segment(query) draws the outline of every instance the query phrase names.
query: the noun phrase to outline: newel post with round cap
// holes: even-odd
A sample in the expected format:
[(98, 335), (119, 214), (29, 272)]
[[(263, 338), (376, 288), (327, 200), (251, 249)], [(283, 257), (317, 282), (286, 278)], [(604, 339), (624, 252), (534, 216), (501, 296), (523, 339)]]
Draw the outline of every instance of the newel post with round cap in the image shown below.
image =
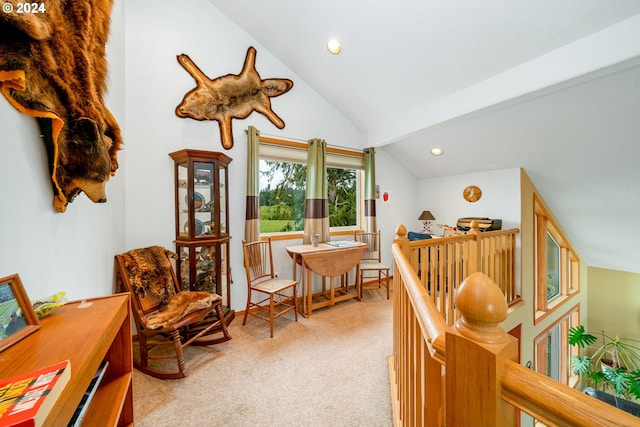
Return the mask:
[(408, 232), (406, 228), (402, 223), (396, 228), (396, 237), (393, 242), (394, 244), (398, 244), (403, 252), (409, 260), (415, 271), (418, 271), (418, 250), (412, 252), (410, 246), (408, 238)]
[(475, 272), (466, 278), (459, 287), (455, 302), (460, 317), (446, 333), (446, 426), (517, 426), (517, 410), (500, 398), (501, 386), (500, 381), (504, 363), (507, 359), (517, 361), (518, 353), (518, 344), (516, 339), (508, 334), (498, 325), (507, 318), (507, 305), (504, 295), (494, 281), (482, 272)]
[(410, 252), (408, 236), (408, 232), (406, 228), (402, 223), (396, 229), (396, 237), (393, 242), (399, 244), (402, 249), (403, 253), (409, 258)]

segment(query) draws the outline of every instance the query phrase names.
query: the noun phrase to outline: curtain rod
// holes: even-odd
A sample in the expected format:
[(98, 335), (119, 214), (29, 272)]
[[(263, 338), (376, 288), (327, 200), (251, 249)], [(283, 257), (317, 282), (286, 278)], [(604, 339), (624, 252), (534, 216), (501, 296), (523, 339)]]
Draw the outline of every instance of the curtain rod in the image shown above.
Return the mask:
[[(266, 138), (270, 139), (274, 142), (278, 142), (289, 143), (294, 142), (308, 144), (308, 140), (304, 140), (296, 138), (290, 138), (288, 137), (285, 139), (279, 136), (267, 134), (264, 134), (260, 131), (257, 132), (260, 137), (264, 136)], [(327, 146), (336, 150), (342, 150), (359, 153), (363, 152), (363, 149), (356, 149), (349, 147), (345, 147), (331, 144), (327, 144)], [(247, 131), (245, 129), (245, 134)]]

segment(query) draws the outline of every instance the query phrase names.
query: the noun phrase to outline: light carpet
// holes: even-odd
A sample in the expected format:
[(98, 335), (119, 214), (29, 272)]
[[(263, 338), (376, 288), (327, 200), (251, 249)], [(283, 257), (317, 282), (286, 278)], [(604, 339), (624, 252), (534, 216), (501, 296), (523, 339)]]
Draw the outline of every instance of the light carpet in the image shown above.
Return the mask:
[(188, 377), (180, 380), (158, 380), (134, 370), (133, 385), (135, 424), (139, 427), (185, 426), (393, 426), (388, 365), (388, 358), (392, 352), (392, 302), (386, 299), (386, 291), (365, 290), (363, 302), (349, 300), (313, 312), (310, 318), (298, 317), (297, 323), (291, 312), (276, 320), (274, 338), (269, 338), (269, 323), (250, 316), (246, 325), (242, 326), (242, 317), (238, 316), (230, 325), (231, 341), (208, 347), (186, 347), (185, 352)]

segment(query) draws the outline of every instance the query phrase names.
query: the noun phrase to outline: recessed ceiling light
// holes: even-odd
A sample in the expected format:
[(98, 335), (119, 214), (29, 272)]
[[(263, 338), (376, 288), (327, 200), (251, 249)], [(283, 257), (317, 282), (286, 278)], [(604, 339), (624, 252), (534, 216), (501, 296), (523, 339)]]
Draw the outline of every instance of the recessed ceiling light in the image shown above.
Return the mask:
[(441, 148), (433, 148), (431, 151), (432, 155), (436, 156), (440, 156), (443, 152)]
[(333, 38), (328, 41), (326, 46), (329, 52), (336, 55), (341, 53), (342, 47), (340, 43), (337, 39)]

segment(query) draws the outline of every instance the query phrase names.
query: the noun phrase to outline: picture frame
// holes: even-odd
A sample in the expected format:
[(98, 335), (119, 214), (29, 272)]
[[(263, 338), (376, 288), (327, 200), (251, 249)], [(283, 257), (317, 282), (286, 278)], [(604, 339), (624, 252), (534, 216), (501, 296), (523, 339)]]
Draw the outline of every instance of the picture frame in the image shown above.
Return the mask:
[(0, 279), (0, 353), (40, 328), (40, 323), (38, 318), (18, 274), (14, 274)]

